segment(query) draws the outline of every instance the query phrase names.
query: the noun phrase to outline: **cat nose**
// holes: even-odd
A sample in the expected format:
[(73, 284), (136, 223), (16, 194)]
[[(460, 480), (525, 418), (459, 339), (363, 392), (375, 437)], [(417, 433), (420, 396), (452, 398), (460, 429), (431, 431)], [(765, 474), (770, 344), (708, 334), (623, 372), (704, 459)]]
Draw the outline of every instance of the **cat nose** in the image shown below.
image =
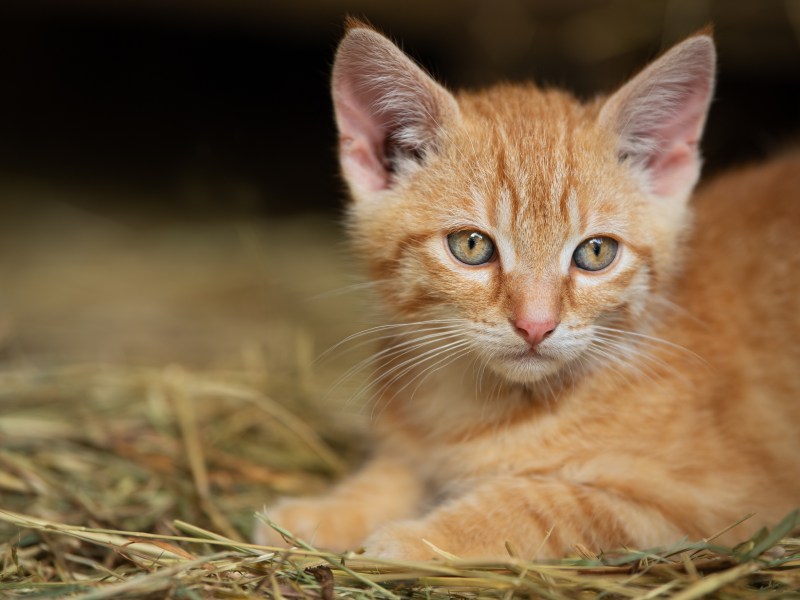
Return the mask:
[(517, 319), (512, 321), (512, 325), (517, 333), (527, 342), (532, 346), (534, 346), (540, 343), (553, 332), (557, 325), (554, 319), (537, 320), (523, 319)]

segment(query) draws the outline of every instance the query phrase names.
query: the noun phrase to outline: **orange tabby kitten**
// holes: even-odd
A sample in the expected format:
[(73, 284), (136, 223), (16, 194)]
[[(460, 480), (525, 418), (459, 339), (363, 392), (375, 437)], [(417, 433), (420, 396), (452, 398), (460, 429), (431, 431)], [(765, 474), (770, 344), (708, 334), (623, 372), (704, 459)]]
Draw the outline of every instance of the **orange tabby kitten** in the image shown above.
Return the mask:
[[(266, 511), (271, 519), (320, 547), (338, 550), (364, 548), (369, 555), (409, 559), (431, 559), (438, 549), (463, 557), (506, 556), (506, 542), (524, 557), (558, 557), (580, 544), (599, 551), (624, 546), (648, 547), (712, 535), (749, 513), (756, 515), (720, 539), (730, 543), (779, 518), (800, 503), (800, 155), (726, 175), (690, 197), (700, 171), (699, 143), (714, 85), (715, 53), (712, 37), (701, 32), (672, 48), (612, 95), (582, 104), (565, 92), (526, 85), (502, 85), (479, 92), (448, 93), (383, 36), (361, 23), (351, 23), (336, 55), (332, 85), (343, 172), (351, 190), (350, 224), (358, 254), (365, 258), (394, 322), (386, 326), (376, 382), (376, 451), (363, 470), (320, 499), (289, 500)], [(265, 543), (279, 541), (271, 529), (260, 525), (256, 538)]]

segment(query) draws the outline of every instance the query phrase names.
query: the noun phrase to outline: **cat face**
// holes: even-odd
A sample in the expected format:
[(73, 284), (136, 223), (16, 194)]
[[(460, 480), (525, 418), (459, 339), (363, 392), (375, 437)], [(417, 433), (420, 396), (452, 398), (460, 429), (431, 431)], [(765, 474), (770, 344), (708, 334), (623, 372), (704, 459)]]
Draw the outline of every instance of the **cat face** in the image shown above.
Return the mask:
[(641, 317), (654, 283), (654, 253), (662, 252), (667, 263), (674, 252), (673, 231), (664, 231), (657, 206), (641, 194), (618, 160), (608, 137), (595, 125), (596, 112), (560, 95), (513, 89), (497, 89), (483, 96), (460, 98), (460, 123), (448, 131), (438, 149), (421, 167), (411, 166), (381, 198), (353, 205), (353, 217), (360, 245), (381, 285), (384, 299), (398, 316), (409, 321), (458, 318), (474, 350), (497, 371), (516, 382), (533, 382), (584, 357), (597, 333), (596, 324), (630, 329)]
[[(563, 370), (584, 367), (614, 343), (611, 329), (642, 330), (655, 298), (679, 264), (687, 198), (700, 170), (696, 144), (704, 120), (713, 71), (713, 56), (702, 42), (691, 56), (708, 56), (706, 69), (676, 87), (686, 98), (676, 100), (675, 72), (687, 57), (666, 55), (608, 100), (583, 105), (565, 94), (526, 86), (500, 86), (481, 93), (452, 96), (432, 81), (386, 39), (369, 29), (355, 28), (342, 42), (334, 71), (334, 96), (340, 130), (343, 169), (354, 196), (349, 219), (359, 254), (366, 258), (385, 302), (399, 320), (453, 322), (470, 350), (495, 371), (511, 381), (529, 385)], [(640, 108), (642, 93), (670, 105)], [(658, 85), (662, 79), (671, 82), (660, 95)], [(359, 33), (350, 51), (345, 42)]]

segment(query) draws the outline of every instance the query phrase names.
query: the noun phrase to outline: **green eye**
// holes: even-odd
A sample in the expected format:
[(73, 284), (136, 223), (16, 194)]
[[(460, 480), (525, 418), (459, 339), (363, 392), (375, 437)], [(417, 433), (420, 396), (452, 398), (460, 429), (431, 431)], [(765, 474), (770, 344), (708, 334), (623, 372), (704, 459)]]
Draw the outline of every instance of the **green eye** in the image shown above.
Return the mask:
[(573, 256), (573, 261), (578, 268), (587, 271), (599, 271), (609, 266), (613, 261), (616, 256), (618, 248), (618, 242), (612, 238), (603, 236), (588, 239), (582, 242), (575, 250)]
[(474, 230), (464, 230), (452, 233), (447, 236), (447, 242), (450, 250), (454, 257), (464, 264), (476, 266), (486, 263), (493, 257), (495, 250), (492, 240), (486, 235)]

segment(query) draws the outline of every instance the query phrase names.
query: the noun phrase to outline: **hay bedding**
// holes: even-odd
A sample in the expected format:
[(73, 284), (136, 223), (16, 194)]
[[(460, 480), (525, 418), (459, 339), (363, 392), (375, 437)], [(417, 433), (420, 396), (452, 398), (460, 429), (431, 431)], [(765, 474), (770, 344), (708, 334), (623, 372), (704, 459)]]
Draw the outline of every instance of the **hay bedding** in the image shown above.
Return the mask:
[(335, 251), (339, 233), (321, 219), (162, 228), (112, 224), (55, 204), (33, 221), (6, 221), (0, 239), (0, 348), (0, 597), (155, 598), (509, 597), (513, 595), (548, 598), (688, 598), (800, 597), (800, 539), (789, 537), (800, 522), (797, 514), (736, 549), (717, 548), (711, 541), (687, 542), (657, 551), (620, 551), (598, 556), (580, 547), (569, 560), (544, 565), (516, 556), (512, 547), (503, 563), (464, 562), (443, 553), (441, 562), (425, 564), (383, 563), (322, 553), (300, 539), (291, 552), (245, 544), (255, 508), (278, 494), (314, 493), (356, 463), (363, 454), (363, 432), (368, 419), (346, 401), (364, 382), (357, 378), (327, 394), (338, 375), (364, 355), (364, 348), (313, 364), (314, 355), (363, 325), (363, 309), (351, 294), (315, 295), (347, 284), (348, 266)]

